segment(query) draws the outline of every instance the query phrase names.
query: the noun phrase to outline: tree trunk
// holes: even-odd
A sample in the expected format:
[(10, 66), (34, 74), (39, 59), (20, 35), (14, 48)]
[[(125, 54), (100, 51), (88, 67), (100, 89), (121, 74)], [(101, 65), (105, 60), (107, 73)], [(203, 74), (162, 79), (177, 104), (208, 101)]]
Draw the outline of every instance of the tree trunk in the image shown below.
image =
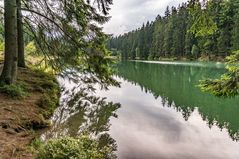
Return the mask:
[(5, 8), (4, 17), (5, 37), (5, 48), (4, 65), (2, 73), (0, 78), (1, 84), (11, 84), (15, 83), (17, 74), (17, 11), (16, 0), (4, 0), (4, 10)]
[(17, 5), (17, 28), (18, 40), (17, 38), (18, 46), (18, 66), (21, 67), (25, 67), (25, 60), (24, 45), (24, 39), (23, 30), (22, 15), (20, 8), (21, 8), (21, 0), (16, 0), (17, 2), (16, 1)]

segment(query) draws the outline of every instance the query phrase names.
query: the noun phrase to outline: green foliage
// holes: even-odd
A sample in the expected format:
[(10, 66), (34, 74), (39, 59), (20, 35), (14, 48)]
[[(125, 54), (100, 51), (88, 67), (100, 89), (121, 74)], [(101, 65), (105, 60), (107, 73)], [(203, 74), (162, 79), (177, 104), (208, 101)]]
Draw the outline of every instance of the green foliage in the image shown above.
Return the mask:
[[(239, 68), (238, 64), (239, 58), (239, 51), (236, 51), (230, 56), (226, 58), (228, 60), (227, 65), (227, 70), (228, 70), (226, 74), (222, 75), (220, 79), (209, 79), (200, 81), (200, 85), (199, 86), (203, 91), (212, 93), (213, 94), (220, 97), (222, 96), (225, 97), (233, 97), (239, 94)], [(221, 14), (221, 19), (218, 19), (217, 24), (219, 26), (224, 26), (220, 31), (220, 36), (217, 38), (218, 42), (218, 46), (219, 52), (222, 52), (227, 53), (229, 49), (230, 50), (229, 46), (231, 45), (230, 41), (231, 41), (230, 33), (232, 33), (230, 31), (233, 25), (232, 20), (232, 16), (236, 17), (236, 13), (232, 14), (236, 6), (230, 5), (234, 2), (232, 1), (222, 1), (222, 2), (220, 7), (224, 10), (223, 14), (219, 13), (218, 12), (218, 16)], [(214, 28), (216, 27), (212, 26), (207, 27), (202, 25), (201, 27), (200, 25), (201, 30), (211, 30), (216, 29)], [(211, 8), (215, 8), (216, 3), (213, 1), (209, 1), (209, 6), (215, 6)], [(210, 16), (206, 16), (203, 18), (208, 21), (212, 21), (211, 17)], [(237, 43), (235, 43), (232, 39), (233, 44), (233, 48), (236, 48)], [(203, 32), (203, 36), (207, 35), (206, 32)], [(235, 20), (234, 24), (237, 24), (237, 20)], [(199, 23), (195, 22), (194, 24), (195, 26)], [(234, 32), (236, 29), (236, 25), (234, 25), (235, 28)], [(237, 36), (233, 36), (234, 39)]]
[(214, 1), (210, 0), (206, 1), (194, 0), (190, 0), (186, 3), (182, 3), (177, 7), (167, 7), (164, 16), (158, 15), (155, 20), (137, 29), (119, 36), (111, 38), (108, 42), (108, 47), (121, 51), (123, 59), (146, 59), (150, 56), (150, 59), (159, 59), (159, 57), (190, 57), (193, 45), (197, 45), (199, 49), (197, 56), (197, 58), (206, 54), (211, 57), (218, 57), (216, 56), (224, 57), (230, 54), (231, 50), (238, 50), (239, 46), (239, 23), (238, 19), (239, 7), (238, 3), (232, 0), (227, 1), (225, 0)]
[(239, 60), (239, 49), (238, 51), (234, 51), (233, 54), (227, 57), (226, 58), (228, 62), (227, 63), (229, 64), (229, 68), (233, 68), (231, 67), (235, 68), (232, 66), (238, 66)]
[[(44, 109), (44, 111), (42, 113), (45, 118), (49, 118), (51, 116), (55, 109), (58, 105), (58, 99), (57, 101), (55, 97), (52, 98), (51, 94), (49, 93), (44, 93), (42, 97), (40, 99), (37, 104), (38, 106)], [(45, 111), (46, 110), (48, 111)]]
[(15, 99), (20, 99), (26, 97), (28, 95), (26, 91), (26, 88), (22, 85), (17, 84), (19, 85), (17, 85), (14, 84), (10, 85), (4, 85), (0, 87), (0, 93), (3, 93), (8, 96)]
[(31, 142), (30, 147), (30, 148), (32, 151), (36, 151), (41, 149), (44, 143), (41, 139), (35, 139)]
[[(21, 10), (28, 13), (22, 15), (24, 20), (24, 41), (27, 45), (25, 48), (26, 55), (38, 55), (33, 58), (25, 58), (28, 64), (46, 68), (54, 71), (54, 73), (61, 74), (75, 79), (79, 78), (75, 74), (75, 70), (87, 76), (89, 76), (104, 87), (111, 85), (119, 84), (112, 78), (113, 72), (108, 66), (114, 61), (110, 58), (110, 52), (104, 47), (108, 36), (103, 32), (102, 25), (109, 20), (108, 13), (112, 4), (112, 0), (96, 0), (98, 1), (90, 0), (69, 0), (65, 1), (57, 0), (53, 2), (42, 0), (37, 1), (32, 1), (22, 2)], [(0, 25), (0, 34), (4, 33), (2, 22)], [(0, 41), (5, 40), (0, 37)], [(2, 16), (1, 16), (1, 23), (3, 18)]]
[(199, 85), (203, 91), (212, 93), (213, 94), (220, 97), (233, 97), (239, 94), (239, 87), (238, 82), (239, 76), (238, 76), (235, 78), (230, 77), (235, 75), (232, 74), (223, 74), (220, 79), (213, 80), (211, 79), (205, 80), (200, 82), (202, 83)]
[(212, 40), (208, 39), (207, 39), (205, 43), (203, 45), (203, 49), (205, 52), (203, 53), (209, 54), (213, 52), (212, 49), (213, 51), (213, 46), (214, 44)]
[(238, 69), (239, 61), (239, 51), (235, 51), (232, 56), (227, 57), (228, 62), (227, 63), (227, 68), (228, 72), (226, 74), (222, 75), (220, 79), (209, 79), (200, 81), (200, 85), (199, 86), (203, 91), (212, 93), (213, 94), (220, 97), (233, 97), (237, 95), (239, 95), (239, 67)]
[(42, 95), (37, 103), (38, 106), (42, 108), (41, 114), (46, 118), (50, 118), (57, 106), (59, 106), (59, 102), (60, 90), (58, 83), (54, 74), (43, 72), (45, 71), (39, 70), (34, 70), (35, 73), (37, 78), (35, 78), (32, 80), (33, 86), (33, 91), (38, 91), (42, 93)]
[(216, 24), (211, 17), (206, 14), (204, 10), (202, 13), (202, 14), (199, 15), (192, 26), (191, 27), (189, 31), (196, 35), (196, 37), (198, 36), (202, 36), (213, 35), (217, 30), (218, 29)]
[(36, 55), (37, 52), (36, 47), (33, 41), (31, 42), (30, 42), (26, 45), (25, 50), (26, 54), (31, 55)]
[(193, 45), (191, 53), (193, 56), (198, 56), (199, 52), (199, 49), (197, 45)]
[(0, 42), (0, 52), (3, 52), (4, 51), (4, 47), (5, 43), (4, 42)]
[(38, 145), (38, 150), (39, 152), (36, 158), (39, 159), (103, 159), (107, 158), (107, 152), (111, 149), (107, 147), (100, 147), (100, 146), (96, 139), (92, 139), (87, 136), (81, 136), (81, 137), (74, 139), (76, 138), (67, 137), (59, 139), (53, 139), (48, 141), (39, 148), (39, 146)]
[[(98, 1), (88, 0), (87, 1), (81, 0), (74, 0), (62, 1), (58, 0), (51, 3), (41, 0), (38, 1), (29, 1), (23, 5), (25, 5), (23, 10), (34, 10), (35, 14), (29, 14), (30, 18), (26, 18), (25, 28), (34, 39), (27, 46), (25, 51), (29, 54), (39, 54), (41, 58), (38, 62), (42, 62), (45, 67), (51, 69), (56, 73), (76, 79), (78, 78), (74, 71), (76, 71), (92, 78), (95, 83), (99, 82), (104, 88), (105, 86), (118, 84), (112, 77), (113, 71), (108, 67), (113, 61), (110, 57), (110, 52), (105, 47), (107, 36), (102, 30), (100, 26), (110, 19), (107, 15), (110, 8), (109, 6), (112, 4), (112, 0), (102, 0)], [(62, 14), (58, 14), (60, 10)]]
[[(238, 50), (239, 46), (239, 36), (238, 38), (239, 28), (238, 16), (239, 10), (239, 3), (233, 0), (223, 0), (217, 1), (209, 0), (205, 1), (191, 0), (186, 3), (181, 4), (178, 8), (172, 7), (171, 10), (167, 6), (164, 18), (158, 15), (156, 19), (150, 24), (148, 30), (144, 25), (140, 28), (120, 36), (111, 39), (108, 47), (113, 47), (121, 51), (124, 59), (128, 59), (128, 53), (138, 49), (136, 52), (137, 58), (144, 59), (142, 54), (146, 53), (145, 57), (149, 57), (151, 59), (156, 59), (159, 57), (166, 57), (175, 56), (179, 57), (192, 55), (197, 58), (206, 54), (209, 57), (224, 57), (231, 53), (234, 50)], [(228, 72), (219, 79), (214, 80), (212, 79), (205, 80), (200, 82), (200, 86), (203, 91), (210, 92), (218, 96), (225, 96), (225, 97), (238, 95), (238, 68), (239, 70), (238, 61), (238, 53), (236, 52), (227, 58), (228, 62), (227, 68)], [(135, 44), (130, 46), (126, 44)]]
[(149, 54), (148, 60), (154, 60), (154, 58), (152, 57), (155, 57), (151, 54)]

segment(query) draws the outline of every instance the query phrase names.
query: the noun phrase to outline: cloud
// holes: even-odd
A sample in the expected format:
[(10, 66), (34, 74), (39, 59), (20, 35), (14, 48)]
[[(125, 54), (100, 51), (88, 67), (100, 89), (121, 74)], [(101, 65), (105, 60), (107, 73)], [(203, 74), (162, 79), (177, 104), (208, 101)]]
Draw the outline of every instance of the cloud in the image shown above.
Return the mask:
[(158, 14), (163, 15), (167, 6), (178, 6), (180, 3), (188, 1), (186, 0), (114, 0), (114, 4), (111, 9), (110, 14), (112, 17), (110, 21), (106, 24), (104, 26), (104, 31), (107, 33), (117, 35), (127, 32), (128, 32), (139, 27), (144, 23), (154, 20)]

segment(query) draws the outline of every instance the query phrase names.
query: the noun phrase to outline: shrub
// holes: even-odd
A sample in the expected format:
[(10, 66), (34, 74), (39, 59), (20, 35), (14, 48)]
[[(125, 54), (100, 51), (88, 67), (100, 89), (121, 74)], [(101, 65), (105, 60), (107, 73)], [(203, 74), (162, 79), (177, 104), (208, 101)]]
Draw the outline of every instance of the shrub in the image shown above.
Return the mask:
[(59, 139), (55, 139), (49, 140), (49, 141), (38, 148), (38, 153), (36, 158), (39, 159), (105, 159), (108, 149), (107, 147), (101, 148), (99, 150), (99, 146), (97, 141), (89, 138), (88, 136), (82, 136), (79, 138), (74, 139), (76, 138), (67, 137)]

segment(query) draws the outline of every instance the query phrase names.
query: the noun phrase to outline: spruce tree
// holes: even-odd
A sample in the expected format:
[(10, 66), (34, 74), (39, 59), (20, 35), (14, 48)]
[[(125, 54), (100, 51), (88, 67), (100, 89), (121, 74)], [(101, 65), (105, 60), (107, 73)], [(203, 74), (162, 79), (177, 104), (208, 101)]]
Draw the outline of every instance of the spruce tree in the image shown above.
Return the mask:
[(5, 0), (4, 3), (4, 11), (5, 9), (4, 16), (5, 44), (5, 48), (4, 65), (0, 79), (0, 83), (3, 84), (13, 84), (16, 82), (17, 74), (17, 28), (17, 7), (16, 0)]

